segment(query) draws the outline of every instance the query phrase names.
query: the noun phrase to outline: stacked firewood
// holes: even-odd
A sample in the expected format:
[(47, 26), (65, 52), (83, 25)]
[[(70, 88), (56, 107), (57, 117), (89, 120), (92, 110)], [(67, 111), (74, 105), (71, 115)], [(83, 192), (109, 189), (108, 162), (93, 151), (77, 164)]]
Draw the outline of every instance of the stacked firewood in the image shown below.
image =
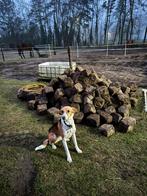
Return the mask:
[[(51, 119), (55, 122), (59, 120), (60, 116), (59, 111), (61, 107), (68, 105), (75, 107), (78, 110), (74, 117), (76, 123), (82, 123), (86, 124), (90, 126), (98, 127), (100, 133), (106, 136), (110, 136), (115, 133), (115, 131), (127, 132), (132, 131), (136, 123), (136, 119), (130, 116), (130, 111), (131, 107), (135, 107), (137, 103), (138, 99), (138, 93), (136, 84), (132, 83), (127, 85), (118, 83), (118, 82), (113, 83), (103, 75), (96, 73), (94, 70), (84, 69), (81, 67), (77, 67), (75, 71), (69, 69), (62, 75), (57, 78), (51, 80), (48, 85), (42, 88), (41, 93), (36, 93), (29, 91), (25, 97), (25, 100), (27, 100), (28, 108), (33, 110), (37, 110), (38, 114), (48, 114)], [(24, 99), (24, 90), (19, 88), (18, 95), (19, 98)]]

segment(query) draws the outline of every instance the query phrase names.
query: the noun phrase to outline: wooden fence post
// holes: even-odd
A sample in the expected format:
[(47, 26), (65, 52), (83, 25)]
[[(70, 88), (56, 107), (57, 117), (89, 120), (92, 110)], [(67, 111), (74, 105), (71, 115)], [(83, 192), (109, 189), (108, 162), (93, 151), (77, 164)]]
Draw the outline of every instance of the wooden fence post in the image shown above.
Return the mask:
[(2, 48), (1, 47), (1, 52), (3, 61), (5, 61), (5, 58), (4, 53)]
[(68, 51), (67, 49), (68, 54), (69, 64), (70, 68), (72, 69), (71, 57), (71, 53), (69, 45), (68, 47)]

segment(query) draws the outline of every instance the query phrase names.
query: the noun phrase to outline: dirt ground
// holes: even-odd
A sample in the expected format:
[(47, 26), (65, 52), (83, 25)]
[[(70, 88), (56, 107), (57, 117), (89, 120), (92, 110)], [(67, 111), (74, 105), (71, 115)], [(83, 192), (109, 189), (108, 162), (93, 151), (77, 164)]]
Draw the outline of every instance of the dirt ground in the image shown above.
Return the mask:
[[(79, 56), (79, 58), (76, 57), (76, 53), (72, 51), (72, 60), (77, 62), (77, 64), (87, 68), (91, 68), (93, 67), (95, 71), (104, 74), (105, 76), (113, 81), (117, 81), (129, 83), (130, 81), (135, 82), (140, 86), (147, 86), (147, 53), (146, 51), (142, 52), (138, 52), (134, 54), (127, 54), (127, 57), (122, 54), (117, 54), (116, 55), (114, 51), (106, 57), (105, 53), (99, 53), (95, 50), (83, 50), (85, 51), (80, 51)], [(38, 70), (38, 64), (41, 63), (48, 61), (67, 61), (68, 59), (67, 55), (65, 51), (60, 51), (62, 52), (57, 52), (57, 55), (53, 55), (49, 58), (34, 58), (25, 60), (9, 61), (4, 63), (0, 63), (0, 75), (5, 77), (7, 78), (23, 80), (29, 80), (33, 81), (37, 79), (39, 77), (37, 76)]]

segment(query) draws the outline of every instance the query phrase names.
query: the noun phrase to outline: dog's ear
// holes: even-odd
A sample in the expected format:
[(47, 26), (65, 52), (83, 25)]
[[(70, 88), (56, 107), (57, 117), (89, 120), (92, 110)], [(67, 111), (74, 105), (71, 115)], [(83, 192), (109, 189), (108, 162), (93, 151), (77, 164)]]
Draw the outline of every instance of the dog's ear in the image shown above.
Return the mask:
[(79, 111), (74, 107), (72, 107), (72, 109), (73, 113), (75, 113)]
[(63, 113), (62, 107), (59, 111), (59, 115), (62, 115)]

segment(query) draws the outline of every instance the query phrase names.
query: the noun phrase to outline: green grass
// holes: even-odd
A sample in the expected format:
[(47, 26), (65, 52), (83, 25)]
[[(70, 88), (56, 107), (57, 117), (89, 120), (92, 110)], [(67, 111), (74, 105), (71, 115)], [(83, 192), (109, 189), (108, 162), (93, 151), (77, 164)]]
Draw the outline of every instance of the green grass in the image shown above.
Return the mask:
[[(11, 193), (15, 193), (19, 192), (18, 187), (14, 182), (15, 182), (19, 185), (20, 181), (17, 179), (21, 179), (24, 175), (23, 181), (28, 180), (27, 171), (28, 165), (33, 165), (34, 171), (33, 178), (30, 186), (33, 187), (30, 193), (28, 190), (27, 194), (36, 195), (88, 195), (86, 196), (95, 195), (115, 195), (130, 196), (147, 195), (147, 115), (142, 111), (143, 109), (142, 98), (137, 107), (132, 113), (138, 120), (137, 124), (133, 132), (126, 134), (117, 133), (113, 136), (109, 138), (99, 137), (97, 129), (91, 128), (84, 126), (77, 126), (77, 135), (79, 146), (83, 150), (83, 154), (77, 154), (74, 149), (72, 142), (69, 143), (73, 163), (69, 164), (66, 160), (65, 153), (61, 144), (58, 144), (58, 148), (54, 151), (49, 147), (40, 152), (34, 152), (34, 147), (40, 144), (46, 136), (48, 128), (51, 125), (47, 117), (36, 115), (35, 111), (29, 111), (26, 106), (26, 103), (19, 101), (16, 97), (17, 89), (28, 82), (13, 80), (7, 80), (0, 78), (0, 129), (1, 133), (0, 142), (0, 191), (1, 195), (14, 195)], [(19, 189), (24, 189), (22, 183)]]

